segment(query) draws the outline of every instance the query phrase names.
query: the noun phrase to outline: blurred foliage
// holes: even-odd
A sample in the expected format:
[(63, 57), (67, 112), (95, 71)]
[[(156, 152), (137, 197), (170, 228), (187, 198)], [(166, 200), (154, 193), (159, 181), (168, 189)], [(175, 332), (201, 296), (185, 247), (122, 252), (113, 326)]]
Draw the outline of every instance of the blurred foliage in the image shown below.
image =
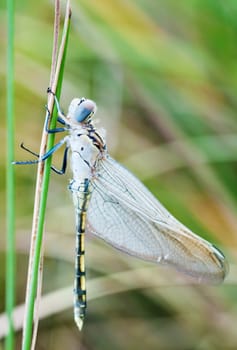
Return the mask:
[[(237, 193), (236, 180), (237, 138), (236, 96), (237, 80), (237, 2), (233, 0), (224, 1), (216, 0), (137, 0), (111, 0), (93, 1), (78, 0), (72, 2), (72, 25), (61, 102), (65, 109), (73, 96), (84, 96), (96, 100), (98, 107), (98, 118), (107, 131), (108, 147), (111, 154), (135, 173), (177, 218), (196, 232), (218, 245), (225, 253), (231, 263), (230, 275), (224, 285), (216, 287), (204, 286), (176, 286), (167, 270), (157, 267), (157, 273), (167, 280), (167, 286), (149, 289), (141, 283), (140, 289), (91, 300), (84, 331), (80, 334), (75, 327), (71, 310), (41, 321), (37, 348), (42, 349), (137, 349), (237, 349), (237, 339), (235, 325), (237, 321), (236, 289), (234, 272), (236, 262), (237, 228)], [(45, 112), (46, 94), (49, 79), (53, 24), (53, 7), (51, 2), (45, 0), (38, 2), (24, 0), (16, 4), (16, 41), (15, 45), (16, 71), (16, 159), (27, 159), (31, 157), (17, 146), (23, 141), (34, 151), (38, 150)], [(46, 226), (47, 233), (57, 233), (47, 243), (44, 282), (44, 290), (48, 291), (71, 284), (73, 279), (74, 229), (74, 215), (70, 195), (66, 191), (67, 178), (52, 174)], [(20, 167), (16, 168), (17, 245), (19, 254), (18, 261), (17, 302), (23, 302), (26, 268), (34, 191), (35, 167)], [(87, 261), (89, 278), (145, 266), (142, 262), (123, 255), (95, 240), (87, 240)], [(0, 2), (0, 104), (3, 117), (5, 108), (5, 90), (6, 14), (5, 3)], [(5, 185), (2, 174), (0, 185), (0, 210), (4, 219)], [(4, 253), (4, 220), (1, 219), (1, 246)], [(5, 125), (3, 121), (0, 133), (3, 145), (5, 145)], [(54, 156), (54, 164), (60, 164), (61, 152)], [(4, 164), (5, 149), (1, 146), (0, 159)], [(61, 239), (67, 237), (68, 243), (65, 247), (60, 244)], [(1, 287), (4, 288), (4, 277), (1, 273)], [(5, 303), (1, 297), (1, 309)]]

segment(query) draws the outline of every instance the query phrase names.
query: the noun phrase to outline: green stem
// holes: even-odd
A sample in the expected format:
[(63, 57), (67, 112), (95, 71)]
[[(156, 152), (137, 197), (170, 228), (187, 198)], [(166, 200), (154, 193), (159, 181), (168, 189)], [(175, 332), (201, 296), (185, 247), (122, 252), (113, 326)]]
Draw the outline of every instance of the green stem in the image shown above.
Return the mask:
[[(42, 191), (40, 195), (40, 202), (38, 218), (36, 220), (38, 224), (36, 230), (36, 237), (35, 244), (33, 248), (32, 269), (30, 265), (29, 274), (33, 277), (29, 280), (28, 293), (27, 291), (26, 315), (25, 326), (23, 339), (22, 350), (29, 350), (31, 346), (32, 337), (32, 333), (34, 314), (34, 304), (36, 296), (38, 282), (39, 270), (41, 251), (43, 236), (43, 232), (45, 217), (47, 199), (49, 183), (50, 173), (51, 157), (45, 161), (44, 172), (42, 186)], [(55, 86), (57, 96), (61, 95), (60, 94), (62, 84), (64, 67), (65, 63), (66, 55), (66, 50), (68, 41), (70, 25), (70, 15), (71, 13), (68, 5), (68, 11), (66, 15), (62, 43), (60, 48), (55, 77), (55, 80), (53, 84), (53, 89)], [(50, 133), (47, 148), (48, 150), (53, 146), (54, 142), (54, 135)], [(51, 123), (51, 127), (54, 128), (56, 124), (57, 120), (56, 108), (53, 114), (53, 118)]]
[(15, 225), (15, 196), (14, 173), (14, 167), (11, 163), (14, 158), (14, 0), (8, 0), (7, 3), (7, 59), (7, 138), (6, 171), (6, 229), (7, 233), (6, 259), (6, 309), (9, 325), (9, 329), (5, 344), (5, 348), (8, 350), (14, 349), (15, 341), (14, 335), (13, 312), (15, 300)]

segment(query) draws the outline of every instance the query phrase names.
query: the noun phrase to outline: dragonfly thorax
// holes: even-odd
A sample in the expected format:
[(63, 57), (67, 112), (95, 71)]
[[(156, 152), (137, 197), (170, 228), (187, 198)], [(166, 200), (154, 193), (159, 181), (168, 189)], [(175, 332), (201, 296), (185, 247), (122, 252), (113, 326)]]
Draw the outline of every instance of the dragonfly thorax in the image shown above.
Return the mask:
[(71, 152), (71, 167), (73, 175), (73, 180), (79, 183), (84, 181), (86, 179), (91, 179), (95, 171), (95, 168), (101, 152), (98, 148), (94, 145), (93, 140), (89, 135), (85, 134), (81, 134), (76, 130), (74, 130), (69, 137), (69, 141)]

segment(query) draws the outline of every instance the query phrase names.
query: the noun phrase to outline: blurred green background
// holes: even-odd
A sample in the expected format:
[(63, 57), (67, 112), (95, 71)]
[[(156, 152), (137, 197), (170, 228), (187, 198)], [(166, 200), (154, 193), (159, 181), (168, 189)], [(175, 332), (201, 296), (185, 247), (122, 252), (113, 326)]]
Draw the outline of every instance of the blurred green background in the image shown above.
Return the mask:
[[(84, 96), (96, 100), (98, 107), (97, 118), (107, 131), (108, 148), (112, 156), (133, 171), (176, 217), (195, 232), (214, 243), (225, 253), (230, 263), (230, 274), (222, 286), (191, 286), (179, 284), (180, 276), (175, 272), (148, 264), (126, 256), (103, 243), (89, 237), (87, 243), (87, 280), (108, 276), (107, 296), (95, 298), (99, 284), (89, 291), (91, 298), (84, 330), (80, 334), (73, 322), (72, 307), (40, 322), (37, 349), (161, 349), (200, 350), (237, 348), (236, 258), (237, 246), (237, 163), (237, 93), (237, 2), (233, 0), (224, 1), (216, 0), (106, 0), (96, 1), (72, 0), (72, 22), (61, 101), (65, 111), (72, 98)], [(34, 151), (38, 152), (45, 113), (46, 95), (49, 80), (54, 12), (53, 3), (45, 0), (37, 2), (22, 0), (15, 5), (15, 69), (16, 102), (15, 111), (15, 147), (17, 160), (31, 159), (30, 155), (18, 148), (22, 141)], [(52, 175), (47, 209), (45, 258), (43, 289), (44, 293), (72, 285), (74, 270), (74, 211), (67, 185), (70, 174), (66, 176)], [(32, 166), (20, 166), (15, 168), (16, 176), (17, 283), (16, 297), (18, 305), (24, 301), (36, 168)], [(5, 2), (0, 1), (0, 74), (1, 146), (0, 209), (1, 215), (0, 260), (0, 309), (4, 312), (5, 190), (5, 174), (6, 46), (6, 15)], [(126, 271), (129, 275), (127, 285), (121, 282), (124, 292), (113, 293), (114, 282), (109, 275)], [(53, 161), (55, 165), (61, 164), (62, 153), (58, 152)], [(19, 349), (21, 336), (20, 331), (16, 342)], [(60, 305), (60, 300), (55, 301), (55, 308)]]

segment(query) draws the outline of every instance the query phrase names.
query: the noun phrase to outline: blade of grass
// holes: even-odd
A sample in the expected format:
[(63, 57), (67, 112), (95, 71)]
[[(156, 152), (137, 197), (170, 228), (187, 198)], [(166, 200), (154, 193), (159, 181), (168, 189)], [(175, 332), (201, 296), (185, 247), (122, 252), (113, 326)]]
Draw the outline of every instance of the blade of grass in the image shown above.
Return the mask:
[(9, 326), (5, 346), (7, 350), (13, 349), (15, 344), (13, 318), (12, 319), (15, 299), (15, 221), (15, 202), (14, 169), (12, 163), (14, 156), (14, 0), (8, 0), (7, 3), (7, 59), (7, 143), (6, 166), (6, 220), (7, 230), (6, 265), (6, 310), (8, 318), (8, 322)]
[[(60, 17), (59, 1), (56, 1), (55, 10), (55, 28), (54, 33), (55, 43), (53, 46), (54, 48), (52, 56), (52, 61), (50, 82), (50, 86), (56, 86), (51, 90), (55, 91), (58, 98), (60, 97), (64, 68), (65, 64), (67, 47), (69, 35), (71, 10), (70, 9), (70, 3), (68, 0), (67, 6), (67, 10), (65, 16), (64, 30), (63, 32), (61, 44), (58, 56), (58, 60), (56, 60), (56, 55), (57, 51), (56, 49), (58, 38), (59, 21)], [(35, 302), (34, 323), (34, 330), (33, 332), (31, 349), (35, 348), (39, 318), (38, 314), (39, 306), (41, 295), (42, 282), (43, 270), (43, 250), (41, 250), (40, 255), (40, 265), (39, 269), (38, 280), (37, 293)], [(56, 126), (57, 118), (57, 111), (55, 108), (53, 111), (53, 117), (50, 124), (53, 129)], [(51, 149), (54, 143), (54, 136), (55, 135), (51, 134), (48, 141), (47, 150)], [(45, 176), (47, 190), (48, 188), (49, 176), (47, 181)], [(50, 175), (50, 171), (51, 159), (48, 168), (49, 171), (48, 176)], [(42, 190), (42, 196), (44, 189), (45, 183), (43, 181)], [(39, 224), (41, 221), (41, 212), (39, 212)], [(42, 217), (42, 226), (44, 222), (44, 217)], [(51, 93), (49, 96), (52, 98)], [(46, 170), (44, 174), (46, 176)], [(43, 245), (43, 243), (40, 244)]]
[[(32, 240), (29, 265), (27, 290), (26, 295), (26, 310), (23, 335), (22, 349), (26, 350), (30, 349), (31, 343), (33, 322), (34, 310), (34, 305), (37, 289), (41, 251), (43, 236), (43, 232), (45, 215), (50, 173), (51, 158), (46, 160), (45, 164), (40, 163), (38, 167), (36, 194), (36, 204), (34, 210), (34, 214), (32, 228)], [(51, 87), (53, 91), (56, 91), (57, 98), (58, 96), (59, 98), (61, 89), (63, 77), (63, 73), (66, 55), (66, 51), (68, 40), (70, 25), (71, 10), (70, 9), (70, 1), (68, 1), (66, 10), (63, 34), (58, 56), (56, 70), (54, 80)], [(54, 135), (50, 134), (49, 138), (44, 126), (40, 150), (41, 155), (45, 153), (46, 145), (48, 150), (53, 146), (54, 140)], [(52, 113), (54, 101), (52, 94), (49, 96), (48, 107)], [(52, 118), (51, 127), (55, 127), (57, 119), (56, 111), (55, 111)]]
[[(53, 43), (52, 55), (51, 64), (50, 82), (49, 86), (52, 86), (55, 78), (56, 68), (57, 64), (58, 44), (59, 37), (60, 19), (60, 0), (55, 0), (54, 26)], [(42, 289), (43, 271), (44, 255), (44, 251), (45, 250), (41, 249), (40, 256), (40, 262), (38, 276), (37, 290), (35, 303), (34, 316), (34, 327), (32, 337), (31, 349), (35, 349), (36, 342), (38, 329), (39, 319), (39, 309)], [(35, 203), (35, 207), (36, 209), (34, 213), (36, 218), (39, 214), (40, 202), (40, 194), (38, 190), (36, 193), (37, 197)], [(42, 171), (40, 169), (39, 175), (37, 179), (41, 180), (41, 175)], [(35, 234), (37, 234), (37, 228), (33, 228), (32, 231)], [(44, 248), (44, 242), (42, 238), (42, 245)], [(30, 265), (32, 269), (32, 261)], [(44, 167), (44, 164), (39, 164)], [(31, 275), (29, 273), (28, 277)], [(35, 187), (38, 189), (38, 186)], [(37, 221), (33, 221), (33, 223)], [(33, 255), (32, 256), (33, 259)]]

